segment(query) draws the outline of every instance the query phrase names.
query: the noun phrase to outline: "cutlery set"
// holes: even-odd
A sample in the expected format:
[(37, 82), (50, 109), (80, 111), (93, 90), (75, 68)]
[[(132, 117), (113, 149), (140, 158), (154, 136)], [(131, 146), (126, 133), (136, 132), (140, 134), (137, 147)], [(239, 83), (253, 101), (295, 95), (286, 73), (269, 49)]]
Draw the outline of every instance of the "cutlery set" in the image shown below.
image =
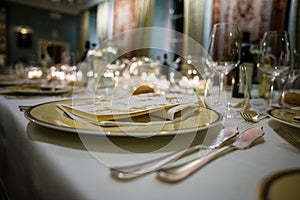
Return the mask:
[[(257, 127), (248, 129), (239, 134), (238, 127), (229, 127), (221, 130), (218, 136), (211, 146), (197, 145), (174, 153), (166, 156), (162, 158), (134, 165), (128, 166), (110, 167), (111, 175), (118, 179), (127, 180), (139, 177), (143, 175), (147, 174), (151, 172), (157, 172), (157, 179), (167, 182), (177, 182), (182, 180), (189, 176), (208, 163), (213, 160), (225, 153), (234, 150), (241, 150), (249, 148), (253, 143), (264, 135), (263, 127)], [(183, 164), (178, 165), (164, 168), (165, 166), (173, 161), (175, 161), (187, 154), (194, 152), (201, 149), (201, 148), (212, 149), (211, 153), (199, 158), (187, 162)], [(223, 143), (236, 136), (236, 140), (229, 145), (223, 147)]]
[(234, 137), (238, 134), (238, 130), (237, 127), (230, 127), (221, 130), (218, 136), (215, 140), (212, 145), (209, 146), (201, 145), (192, 146), (186, 149), (181, 150), (163, 157), (142, 163), (137, 164), (128, 166), (114, 167), (111, 168), (111, 172), (113, 176), (123, 179), (130, 179), (138, 177), (149, 173), (158, 170), (162, 167), (174, 161), (175, 161), (184, 156), (192, 153), (197, 151), (201, 149), (214, 149), (218, 148), (227, 141)]
[[(162, 181), (169, 182), (177, 182), (182, 180), (194, 173), (199, 169), (203, 167), (211, 161), (224, 154), (231, 151), (236, 150), (241, 150), (249, 148), (253, 143), (264, 135), (263, 127), (260, 126), (248, 129), (241, 132), (239, 131), (237, 126), (230, 127), (224, 128), (220, 130), (213, 142), (209, 145), (205, 145), (201, 144), (192, 146), (172, 153), (162, 157), (151, 160), (145, 162), (127, 166), (114, 166), (110, 167), (110, 170), (112, 177), (122, 180), (129, 180), (148, 174), (152, 172), (156, 172), (158, 179)], [(175, 162), (181, 158), (195, 152), (196, 152), (202, 149), (209, 149), (210, 151), (206, 155), (202, 155), (198, 158), (178, 165), (169, 165)], [(30, 106), (19, 106), (20, 111), (25, 111), (31, 108)], [(69, 116), (72, 113), (64, 112), (62, 113), (75, 120), (73, 115)]]

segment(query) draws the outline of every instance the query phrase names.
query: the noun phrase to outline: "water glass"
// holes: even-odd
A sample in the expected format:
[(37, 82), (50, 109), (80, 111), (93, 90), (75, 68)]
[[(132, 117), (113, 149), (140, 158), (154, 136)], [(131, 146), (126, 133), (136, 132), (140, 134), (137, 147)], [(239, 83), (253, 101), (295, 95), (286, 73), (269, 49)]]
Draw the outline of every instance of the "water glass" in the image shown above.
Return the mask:
[[(247, 73), (246, 69), (244, 65), (239, 65), (238, 68), (239, 68), (238, 72), (239, 74), (238, 78), (234, 74), (236, 73), (236, 69), (232, 70), (228, 75), (226, 75), (223, 81), (224, 88), (224, 92), (219, 95), (219, 79), (218, 74), (214, 73), (208, 78), (206, 82), (206, 86), (204, 94), (204, 101), (206, 106), (213, 109), (217, 111), (227, 118), (235, 118), (240, 117), (240, 112), (242, 112), (249, 107), (249, 102), (250, 92), (247, 77)], [(239, 94), (243, 94), (238, 97), (234, 97), (233, 93), (235, 92), (235, 85), (239, 85)], [(215, 106), (219, 102), (223, 102), (225, 108), (220, 109)]]

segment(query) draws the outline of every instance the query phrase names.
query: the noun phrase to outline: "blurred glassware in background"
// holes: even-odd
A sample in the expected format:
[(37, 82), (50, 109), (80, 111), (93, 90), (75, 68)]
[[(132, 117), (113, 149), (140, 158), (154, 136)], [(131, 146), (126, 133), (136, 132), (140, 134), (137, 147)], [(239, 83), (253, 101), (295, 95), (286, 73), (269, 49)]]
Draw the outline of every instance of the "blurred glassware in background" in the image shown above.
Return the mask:
[(124, 69), (121, 71), (120, 76), (116, 77), (114, 73), (114, 85), (120, 87), (121, 87), (125, 90), (133, 91), (134, 90), (141, 85), (148, 85), (153, 88), (158, 92), (166, 91), (170, 86), (169, 82), (166, 78), (165, 74), (162, 74), (162, 64), (150, 58), (145, 56), (139, 57), (134, 57), (126, 64)]
[(98, 89), (96, 88), (107, 86), (106, 80), (104, 77), (104, 73), (108, 66), (115, 61), (117, 53), (117, 48), (114, 47), (113, 44), (109, 43), (109, 46), (104, 47), (100, 47), (100, 45), (88, 50), (86, 54), (85, 60), (78, 65), (79, 69), (78, 76), (82, 83), (84, 87), (85, 87), (91, 91), (95, 91)]
[[(204, 74), (205, 68), (207, 68), (202, 59), (207, 52), (199, 43), (183, 34), (178, 32), (169, 33), (170, 30), (152, 27), (150, 28), (135, 29), (132, 31), (127, 31), (121, 34), (118, 34), (111, 38), (101, 41), (100, 45), (95, 48), (95, 52), (90, 57), (91, 59), (86, 58), (84, 62), (80, 65), (79, 75), (81, 75), (84, 85), (91, 91), (96, 91), (100, 89), (111, 87), (121, 87), (125, 90), (132, 90), (142, 84), (150, 84), (150, 81), (157, 86), (160, 85), (166, 89), (178, 92), (182, 90), (190, 91), (187, 87), (191, 88), (190, 82), (197, 88), (191, 92), (204, 90), (197, 87), (202, 87), (203, 80), (206, 78)], [(185, 41), (187, 47), (183, 55), (182, 47), (173, 49), (172, 45), (165, 45), (165, 43), (144, 41), (142, 38), (148, 38), (149, 31), (154, 35), (168, 36), (171, 34)], [(182, 70), (181, 62), (173, 64), (172, 60), (180, 55), (183, 59), (190, 60), (186, 56), (191, 55), (198, 60), (191, 71), (191, 77)], [(168, 53), (168, 62), (169, 66), (166, 66), (161, 61), (147, 57), (148, 53), (152, 54), (151, 49), (156, 50), (152, 52), (158, 57), (163, 58), (163, 53)], [(141, 38), (141, 40), (137, 40), (132, 44), (128, 44), (123, 40), (127, 38)], [(161, 73), (167, 67), (168, 69), (168, 74)], [(202, 75), (197, 77), (195, 71)], [(172, 41), (166, 40), (166, 44)], [(103, 53), (107, 51), (107, 56)], [(179, 81), (184, 84), (179, 85)], [(189, 81), (183, 81), (187, 79)]]
[[(130, 92), (135, 90), (138, 87), (142, 85), (147, 85), (154, 88), (155, 92), (161, 93), (171, 92), (193, 94), (202, 94), (205, 88), (205, 81), (192, 64), (197, 64), (197, 61), (190, 56), (187, 56), (187, 59), (181, 58), (180, 63), (180, 68), (178, 68), (178, 60), (171, 64), (165, 65), (165, 64), (146, 56), (133, 57), (129, 59), (127, 58), (120, 58), (117, 53), (117, 49), (112, 47), (102, 48), (97, 47), (86, 54), (87, 56), (83, 63), (79, 63), (79, 69), (78, 76), (84, 86), (91, 92), (95, 92), (97, 94), (104, 90), (109, 90), (116, 89)], [(167, 71), (169, 73), (168, 76), (164, 73)]]
[(204, 78), (196, 68), (195, 66), (205, 67), (208, 68), (205, 66), (201, 66), (199, 58), (195, 58), (195, 56), (188, 55), (186, 59), (182, 58), (181, 59), (181, 64), (182, 65), (178, 66), (178, 58), (175, 60), (173, 72), (172, 70), (170, 77), (170, 81), (173, 86), (173, 87), (176, 92), (176, 86), (178, 91), (178, 92), (190, 94), (193, 94), (200, 95), (204, 93), (205, 87), (206, 82)]
[(27, 70), (27, 78), (30, 80), (38, 80), (42, 78), (43, 73), (42, 69), (38, 67), (30, 66)]
[(62, 65), (55, 65), (57, 66), (53, 66), (48, 69), (47, 68), (46, 80), (43, 80), (43, 84), (50, 85), (53, 87), (59, 87), (61, 88), (71, 86), (82, 87), (81, 83), (80, 85), (80, 80), (78, 79), (77, 68), (76, 66)]
[(22, 90), (33, 88), (45, 88), (50, 89), (54, 91), (57, 89), (66, 89), (74, 91), (82, 88), (80, 77), (78, 75), (78, 69), (76, 66), (72, 66), (67, 64), (60, 64), (54, 65), (48, 68), (45, 68), (42, 66), (31, 64), (33, 65), (26, 65), (22, 63), (17, 63), (17, 64), (5, 67), (5, 70), (1, 71), (0, 78), (0, 86), (7, 89), (12, 91), (16, 86), (23, 86)]

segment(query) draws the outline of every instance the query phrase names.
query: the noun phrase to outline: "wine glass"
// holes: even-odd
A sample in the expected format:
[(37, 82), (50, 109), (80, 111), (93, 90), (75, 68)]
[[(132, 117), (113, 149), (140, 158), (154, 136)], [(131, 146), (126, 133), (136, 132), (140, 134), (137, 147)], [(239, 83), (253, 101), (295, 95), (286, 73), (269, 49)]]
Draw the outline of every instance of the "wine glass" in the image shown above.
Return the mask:
[(288, 33), (285, 31), (278, 30), (272, 31), (265, 32), (260, 45), (260, 55), (259, 59), (258, 68), (268, 77), (269, 81), (269, 86), (268, 103), (270, 106), (273, 102), (274, 92), (274, 81), (278, 78), (287, 73), (291, 66), (292, 60), (292, 53)]
[[(225, 90), (224, 85), (224, 77), (233, 69), (239, 65), (240, 61), (240, 52), (241, 44), (239, 32), (237, 24), (227, 23), (218, 23), (213, 26), (210, 38), (208, 50), (208, 56), (206, 60), (206, 63), (210, 69), (212, 69), (218, 77), (219, 80), (218, 91), (215, 91), (216, 87), (208, 92), (207, 90), (205, 93), (205, 102), (207, 106), (212, 108), (220, 112), (226, 117), (235, 117), (235, 114), (231, 112), (234, 106), (229, 100), (232, 94)], [(217, 96), (212, 96), (213, 92), (217, 94)]]

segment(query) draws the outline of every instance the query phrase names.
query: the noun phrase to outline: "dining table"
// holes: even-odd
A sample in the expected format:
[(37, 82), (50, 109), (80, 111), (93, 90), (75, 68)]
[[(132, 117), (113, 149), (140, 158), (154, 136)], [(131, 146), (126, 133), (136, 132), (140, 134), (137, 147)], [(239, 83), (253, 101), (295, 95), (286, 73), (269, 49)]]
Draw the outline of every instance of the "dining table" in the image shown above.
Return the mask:
[[(73, 99), (88, 98), (92, 96), (87, 90), (69, 95), (18, 95), (12, 96), (1, 94), (0, 99), (0, 161), (1, 195), (4, 199), (52, 199), (86, 200), (131, 199), (141, 199), (146, 200), (161, 199), (184, 200), (201, 199), (219, 199), (242, 200), (265, 199), (267, 182), (274, 175), (289, 171), (300, 171), (300, 151), (284, 137), (284, 133), (291, 134), (300, 141), (300, 129), (269, 117), (255, 123), (246, 122), (242, 117), (230, 118), (223, 117), (215, 123), (191, 133), (187, 132), (167, 134), (161, 132), (148, 135), (130, 134), (130, 133), (114, 135), (109, 133), (95, 134), (90, 132), (84, 133), (38, 123), (25, 116), (26, 109), (32, 106), (41, 105), (51, 102)], [(210, 136), (216, 135), (222, 128), (236, 126), (240, 132), (255, 127), (262, 127), (264, 136), (255, 142), (250, 148), (228, 152), (210, 162), (182, 181), (170, 183), (158, 179), (156, 171), (134, 179), (122, 180), (111, 175), (110, 167), (133, 164), (160, 157), (198, 143), (208, 143)], [(209, 153), (208, 149), (187, 156), (169, 165), (186, 162)]]

